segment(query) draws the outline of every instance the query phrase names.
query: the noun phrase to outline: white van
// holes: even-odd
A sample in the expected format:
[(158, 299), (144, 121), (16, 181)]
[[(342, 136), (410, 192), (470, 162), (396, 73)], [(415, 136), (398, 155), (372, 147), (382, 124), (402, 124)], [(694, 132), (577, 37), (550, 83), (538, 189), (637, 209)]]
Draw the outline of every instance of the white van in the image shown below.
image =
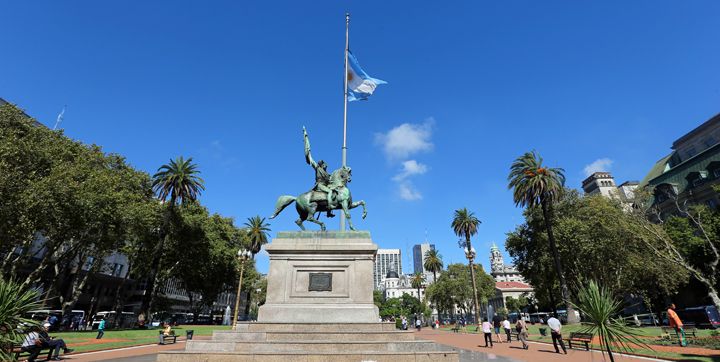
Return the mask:
[(105, 329), (123, 329), (130, 328), (134, 327), (137, 322), (137, 317), (134, 313), (130, 312), (123, 312), (118, 316), (116, 311), (102, 311), (95, 314), (93, 318), (91, 330), (96, 330), (98, 327), (102, 319), (105, 319)]

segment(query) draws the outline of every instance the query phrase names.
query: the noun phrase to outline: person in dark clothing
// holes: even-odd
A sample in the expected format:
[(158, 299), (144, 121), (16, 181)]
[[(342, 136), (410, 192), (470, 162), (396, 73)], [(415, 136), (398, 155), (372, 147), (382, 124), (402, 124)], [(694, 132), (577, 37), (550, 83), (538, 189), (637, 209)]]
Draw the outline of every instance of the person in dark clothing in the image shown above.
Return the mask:
[(72, 352), (73, 350), (68, 348), (66, 344), (63, 339), (50, 337), (48, 334), (48, 331), (51, 326), (50, 323), (45, 323), (39, 333), (38, 339), (41, 341), (41, 347), (55, 349), (54, 357), (51, 357), (51, 360), (61, 360), (59, 355), (61, 348), (65, 354)]
[(500, 335), (500, 330), (502, 323), (502, 319), (499, 315), (495, 314), (495, 315), (492, 319), (492, 321), (496, 338), (497, 339), (497, 343), (502, 343), (502, 341)]

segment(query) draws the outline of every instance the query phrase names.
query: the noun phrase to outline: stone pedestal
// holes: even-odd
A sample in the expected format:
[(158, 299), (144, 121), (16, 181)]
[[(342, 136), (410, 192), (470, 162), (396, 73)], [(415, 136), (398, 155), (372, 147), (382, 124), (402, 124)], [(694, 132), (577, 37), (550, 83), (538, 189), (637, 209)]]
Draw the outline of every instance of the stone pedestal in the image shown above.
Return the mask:
[(265, 248), (271, 258), (267, 280), (267, 292), (265, 304), (259, 308), (258, 323), (376, 323), (379, 318), (378, 309), (373, 302), (373, 260), (378, 247), (372, 242), (369, 232), (363, 231), (340, 232), (334, 231), (306, 231), (302, 232), (280, 232)]

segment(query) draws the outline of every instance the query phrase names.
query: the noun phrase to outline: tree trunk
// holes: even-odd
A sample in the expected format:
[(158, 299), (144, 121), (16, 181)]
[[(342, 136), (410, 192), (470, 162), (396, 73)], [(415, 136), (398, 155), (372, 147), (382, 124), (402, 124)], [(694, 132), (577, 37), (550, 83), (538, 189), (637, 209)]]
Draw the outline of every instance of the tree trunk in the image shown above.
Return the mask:
[(113, 308), (116, 312), (121, 313), (124, 308), (124, 301), (125, 297), (122, 294), (123, 289), (129, 277), (132, 265), (128, 260), (128, 265), (125, 276), (123, 278), (116, 289), (115, 296), (115, 302)]
[(82, 266), (84, 263), (80, 260), (74, 282), (72, 284), (70, 297), (68, 301), (63, 303), (61, 307), (62, 307), (64, 315), (68, 315), (77, 302), (90, 276), (98, 272), (103, 264), (104, 260), (104, 256), (101, 256), (94, 258), (93, 263), (87, 272), (80, 278), (80, 273), (82, 273)]
[(553, 232), (550, 207), (547, 201), (543, 200), (541, 203), (543, 213), (543, 217), (545, 222), (550, 248), (553, 255), (554, 262), (560, 285), (562, 298), (566, 308), (567, 316), (567, 324), (575, 324), (580, 322), (576, 317), (574, 309), (570, 303), (569, 290), (566, 283), (563, 272), (562, 267)]
[[(468, 259), (468, 262), (470, 270), (473, 290), (473, 298), (475, 310), (475, 321), (478, 325), (480, 322), (480, 311), (478, 301), (477, 288), (475, 274), (474, 267), (472, 259)], [(471, 250), (471, 242), (469, 237), (466, 233), (466, 245), (468, 252)]]

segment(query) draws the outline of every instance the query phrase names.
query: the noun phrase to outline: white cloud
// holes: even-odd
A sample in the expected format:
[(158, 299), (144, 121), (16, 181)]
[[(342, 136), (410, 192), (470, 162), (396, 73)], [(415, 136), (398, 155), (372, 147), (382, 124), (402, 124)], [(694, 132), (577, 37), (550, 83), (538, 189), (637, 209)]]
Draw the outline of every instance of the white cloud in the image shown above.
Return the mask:
[(415, 175), (419, 175), (423, 174), (427, 172), (428, 168), (427, 166), (414, 160), (407, 160), (402, 163), (402, 170), (395, 176), (393, 178), (394, 181), (401, 181), (411, 176)]
[(422, 195), (414, 187), (409, 181), (404, 181), (399, 183), (398, 188), (399, 186), (399, 196), (404, 200), (409, 201), (413, 201), (422, 199)]
[(598, 159), (584, 167), (584, 172), (586, 177), (591, 175), (596, 172), (606, 171), (610, 171), (611, 168), (614, 161), (608, 158), (602, 158)]
[(435, 121), (431, 118), (421, 124), (404, 123), (390, 130), (386, 133), (379, 133), (375, 135), (375, 139), (376, 143), (381, 145), (386, 156), (390, 161), (401, 160), (419, 152), (426, 152), (432, 150), (434, 146), (430, 139), (432, 135), (432, 127)]

